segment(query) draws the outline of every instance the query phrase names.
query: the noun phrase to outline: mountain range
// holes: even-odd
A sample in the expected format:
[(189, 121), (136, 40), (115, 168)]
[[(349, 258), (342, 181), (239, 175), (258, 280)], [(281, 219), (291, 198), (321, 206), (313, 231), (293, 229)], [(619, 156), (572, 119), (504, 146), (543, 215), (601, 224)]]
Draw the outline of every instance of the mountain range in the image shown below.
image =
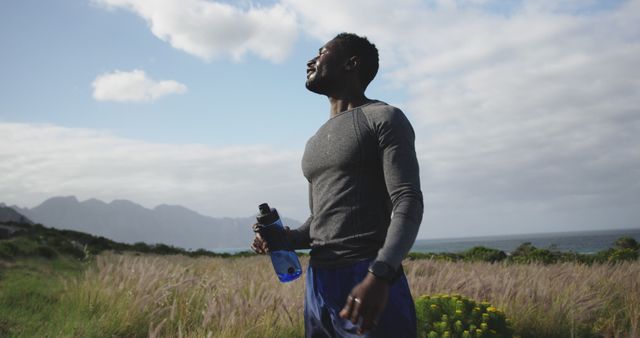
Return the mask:
[(0, 203), (0, 222), (9, 222), (22, 223), (33, 224), (33, 222), (26, 217), (15, 210), (13, 208), (9, 207), (2, 203)]
[[(255, 217), (226, 218), (216, 218), (202, 215), (185, 207), (173, 205), (160, 205), (150, 209), (127, 200), (115, 200), (109, 203), (94, 199), (80, 201), (74, 196), (54, 197), (33, 208), (10, 207), (15, 211), (32, 221), (50, 227), (80, 231), (126, 243), (144, 242), (148, 244), (163, 243), (187, 249), (203, 248), (209, 250), (215, 249), (245, 247), (248, 249), (254, 235), (250, 227), (255, 221)], [(301, 222), (283, 217), (283, 222), (292, 228), (298, 227)]]

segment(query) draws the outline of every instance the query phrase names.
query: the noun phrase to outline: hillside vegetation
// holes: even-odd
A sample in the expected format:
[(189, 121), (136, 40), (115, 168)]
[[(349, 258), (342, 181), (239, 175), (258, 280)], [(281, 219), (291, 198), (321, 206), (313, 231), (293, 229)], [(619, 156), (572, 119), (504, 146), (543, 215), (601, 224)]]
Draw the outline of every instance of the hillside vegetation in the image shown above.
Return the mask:
[[(299, 337), (303, 335), (303, 279), (286, 284), (277, 282), (268, 258), (245, 253), (233, 256), (217, 254), (203, 250), (191, 252), (165, 245), (124, 244), (78, 232), (52, 229), (41, 225), (8, 224), (21, 230), (0, 241), (0, 337)], [(612, 248), (593, 255), (564, 254), (534, 247), (526, 243), (510, 254), (487, 248), (477, 247), (459, 254), (414, 254), (403, 263), (414, 296), (455, 294), (490, 303), (506, 315), (515, 335), (522, 337), (640, 337), (640, 263), (637, 259), (639, 246), (633, 239), (621, 238)], [(308, 264), (308, 258), (303, 255), (302, 264)]]
[[(70, 230), (63, 230), (46, 227), (40, 224), (30, 224), (10, 222), (0, 223), (0, 224), (17, 229), (11, 236), (0, 241), (0, 259), (8, 260), (23, 257), (35, 257), (54, 258), (60, 255), (66, 255), (80, 259), (85, 259), (107, 250), (121, 252), (125, 251), (163, 255), (170, 254), (180, 254), (193, 257), (203, 256), (216, 257), (228, 257), (234, 255), (226, 253), (217, 253), (202, 249), (188, 251), (177, 247), (164, 244), (148, 244), (140, 242), (132, 244), (118, 242), (99, 236), (94, 236), (86, 233)], [(235, 256), (253, 255), (248, 252), (239, 252)]]

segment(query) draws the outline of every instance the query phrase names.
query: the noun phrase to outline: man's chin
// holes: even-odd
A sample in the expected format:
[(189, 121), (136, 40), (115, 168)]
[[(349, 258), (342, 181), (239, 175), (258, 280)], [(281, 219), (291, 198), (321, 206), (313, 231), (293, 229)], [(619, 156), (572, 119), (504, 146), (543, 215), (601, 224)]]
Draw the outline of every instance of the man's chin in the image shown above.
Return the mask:
[(312, 81), (307, 80), (305, 84), (306, 89), (312, 92), (319, 94), (323, 94), (324, 91), (318, 85)]

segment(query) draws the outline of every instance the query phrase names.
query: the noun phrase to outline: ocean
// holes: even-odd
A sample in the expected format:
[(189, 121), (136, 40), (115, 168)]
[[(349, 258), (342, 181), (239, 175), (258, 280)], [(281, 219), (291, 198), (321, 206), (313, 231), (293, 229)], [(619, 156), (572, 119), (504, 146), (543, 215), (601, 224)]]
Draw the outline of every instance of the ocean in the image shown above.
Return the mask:
[[(551, 249), (564, 252), (593, 253), (610, 248), (618, 238), (625, 236), (631, 237), (640, 243), (640, 229), (621, 229), (617, 230), (582, 231), (549, 233), (527, 234), (496, 236), (457, 238), (431, 239), (417, 239), (410, 252), (431, 252), (436, 253), (447, 252), (454, 253), (461, 252), (476, 246), (482, 246), (502, 250), (506, 252), (511, 252), (524, 242), (530, 242), (538, 248)], [(243, 251), (250, 251), (249, 244), (245, 247), (237, 248), (218, 248), (211, 251), (222, 253), (237, 253)], [(298, 250), (302, 252), (309, 252), (309, 250)]]
[(631, 237), (640, 243), (640, 229), (620, 229), (616, 230), (586, 231), (572, 232), (527, 234), (484, 237), (452, 238), (444, 239), (417, 239), (412, 248), (411, 252), (432, 252), (436, 253), (445, 252), (455, 253), (464, 251), (475, 246), (482, 246), (502, 250), (506, 252), (511, 252), (524, 242), (530, 242), (538, 248), (551, 249), (564, 252), (593, 253), (610, 248), (618, 238), (625, 236)]

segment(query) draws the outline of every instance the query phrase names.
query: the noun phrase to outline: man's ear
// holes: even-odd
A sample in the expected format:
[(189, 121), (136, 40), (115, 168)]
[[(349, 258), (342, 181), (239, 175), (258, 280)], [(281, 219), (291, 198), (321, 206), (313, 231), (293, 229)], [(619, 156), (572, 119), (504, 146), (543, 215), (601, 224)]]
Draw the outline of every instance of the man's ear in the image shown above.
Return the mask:
[(350, 71), (355, 70), (359, 65), (359, 58), (356, 56), (352, 56), (346, 61), (345, 66), (345, 70)]

